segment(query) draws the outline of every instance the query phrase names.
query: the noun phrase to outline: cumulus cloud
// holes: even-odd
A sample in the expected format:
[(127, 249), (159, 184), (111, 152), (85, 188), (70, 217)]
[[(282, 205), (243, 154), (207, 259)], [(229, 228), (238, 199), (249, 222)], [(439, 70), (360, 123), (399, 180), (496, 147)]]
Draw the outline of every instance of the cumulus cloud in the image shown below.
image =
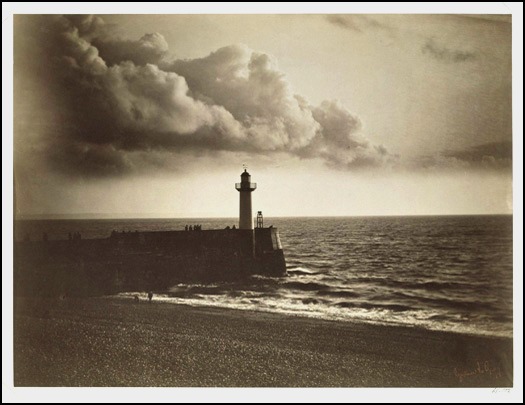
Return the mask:
[(285, 150), (294, 151), (309, 144), (320, 127), (312, 115), (311, 109), (305, 100), (293, 94), (283, 74), (276, 68), (276, 62), (268, 55), (252, 51), (245, 46), (229, 46), (220, 49), (204, 58), (184, 61), (176, 61), (168, 68), (184, 77), (187, 81), (194, 97), (209, 104), (223, 106), (241, 124), (247, 138), (247, 142), (251, 142), (253, 147), (260, 150)]
[(474, 59), (478, 56), (474, 52), (449, 48), (441, 44), (439, 44), (433, 39), (428, 39), (422, 47), (421, 50), (424, 54), (428, 54), (435, 59), (445, 62), (454, 63), (459, 63), (469, 61)]
[[(337, 101), (326, 101), (317, 106), (310, 105), (307, 100), (294, 92), (272, 57), (240, 45), (226, 46), (200, 59), (167, 61), (168, 45), (160, 33), (147, 33), (137, 40), (117, 39), (108, 34), (109, 30), (100, 17), (64, 16), (50, 21), (46, 18), (48, 62), (52, 65), (50, 86), (62, 101), (60, 129), (48, 134), (45, 152), (56, 167), (63, 172), (90, 175), (118, 174), (140, 170), (149, 163), (148, 154), (155, 155), (155, 166), (159, 167), (159, 156), (167, 160), (187, 151), (237, 151), (263, 154), (286, 153), (303, 158), (321, 158), (330, 166), (347, 169), (381, 165), (390, 156), (382, 145), (373, 145), (361, 134), (361, 121)], [(172, 167), (171, 161), (165, 167)]]
[(154, 64), (158, 64), (162, 58), (166, 56), (168, 51), (168, 44), (162, 35), (158, 33), (149, 33), (144, 35), (138, 40), (133, 40), (113, 39), (110, 37), (95, 38), (93, 44), (99, 51), (102, 58), (110, 65), (114, 65), (126, 61), (130, 61), (137, 65)]
[(313, 108), (312, 115), (316, 121), (320, 124), (320, 129), (314, 139), (300, 151), (303, 157), (310, 157), (320, 154), (330, 166), (341, 167), (356, 167), (360, 166), (367, 161), (366, 156), (369, 150), (369, 143), (364, 139), (356, 135), (361, 127), (361, 123), (359, 119), (353, 115), (337, 101), (323, 101), (320, 106)]

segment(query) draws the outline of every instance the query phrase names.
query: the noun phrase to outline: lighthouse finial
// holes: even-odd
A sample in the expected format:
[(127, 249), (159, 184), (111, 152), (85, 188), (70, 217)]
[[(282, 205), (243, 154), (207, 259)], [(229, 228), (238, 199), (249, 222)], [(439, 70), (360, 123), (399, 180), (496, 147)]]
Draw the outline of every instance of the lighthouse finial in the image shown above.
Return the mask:
[(247, 164), (245, 163), (243, 163), (243, 168), (246, 173), (247, 170)]

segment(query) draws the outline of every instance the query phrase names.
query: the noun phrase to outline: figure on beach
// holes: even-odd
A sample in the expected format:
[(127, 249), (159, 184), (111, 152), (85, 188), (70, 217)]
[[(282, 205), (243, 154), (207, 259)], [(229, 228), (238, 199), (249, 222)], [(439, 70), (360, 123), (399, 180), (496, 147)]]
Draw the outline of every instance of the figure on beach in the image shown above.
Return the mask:
[(149, 302), (151, 302), (153, 297), (153, 294), (151, 290), (148, 294), (148, 298)]

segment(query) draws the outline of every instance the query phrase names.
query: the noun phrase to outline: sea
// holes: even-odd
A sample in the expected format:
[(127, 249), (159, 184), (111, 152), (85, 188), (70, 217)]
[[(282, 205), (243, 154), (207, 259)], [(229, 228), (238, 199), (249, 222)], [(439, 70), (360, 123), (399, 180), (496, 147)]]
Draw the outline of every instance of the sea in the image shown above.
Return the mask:
[[(254, 276), (245, 281), (204, 284), (176, 284), (165, 291), (155, 292), (155, 299), (178, 304), (230, 308), (253, 311), (262, 311), (339, 321), (411, 326), (429, 329), (483, 335), (512, 337), (513, 329), (513, 272), (512, 215), (496, 215), (489, 216), (310, 217), (264, 218), (265, 224), (278, 228), (287, 263), (287, 276), (279, 278)], [(223, 229), (237, 223), (235, 218), (197, 219), (103, 219), (67, 220), (15, 220), (15, 240), (22, 240), (27, 232), (32, 239), (41, 238), (44, 231), (50, 239), (67, 239), (68, 233), (80, 232), (83, 239), (108, 237), (112, 231), (147, 231), (182, 230), (187, 225), (202, 225), (202, 229)], [(128, 299), (136, 294), (145, 295), (145, 291), (119, 293), (121, 299)]]

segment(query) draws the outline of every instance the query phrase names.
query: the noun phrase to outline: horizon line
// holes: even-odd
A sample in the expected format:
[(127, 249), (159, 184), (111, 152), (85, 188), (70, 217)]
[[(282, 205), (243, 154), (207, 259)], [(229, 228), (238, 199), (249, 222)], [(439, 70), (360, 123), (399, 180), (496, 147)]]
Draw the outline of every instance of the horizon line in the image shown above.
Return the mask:
[[(90, 220), (105, 219), (109, 220), (132, 219), (237, 219), (239, 216), (193, 216), (189, 217), (183, 216), (163, 216), (143, 214), (138, 213), (127, 216), (111, 216), (115, 214), (90, 213), (76, 214), (35, 214), (15, 215), (13, 220), (56, 220), (60, 219), (77, 220)], [(439, 217), (462, 216), (513, 216), (513, 212), (509, 213), (475, 213), (443, 214), (375, 214), (335, 215), (286, 215), (268, 216), (265, 218), (331, 218), (376, 217), (426, 217), (430, 216)]]

